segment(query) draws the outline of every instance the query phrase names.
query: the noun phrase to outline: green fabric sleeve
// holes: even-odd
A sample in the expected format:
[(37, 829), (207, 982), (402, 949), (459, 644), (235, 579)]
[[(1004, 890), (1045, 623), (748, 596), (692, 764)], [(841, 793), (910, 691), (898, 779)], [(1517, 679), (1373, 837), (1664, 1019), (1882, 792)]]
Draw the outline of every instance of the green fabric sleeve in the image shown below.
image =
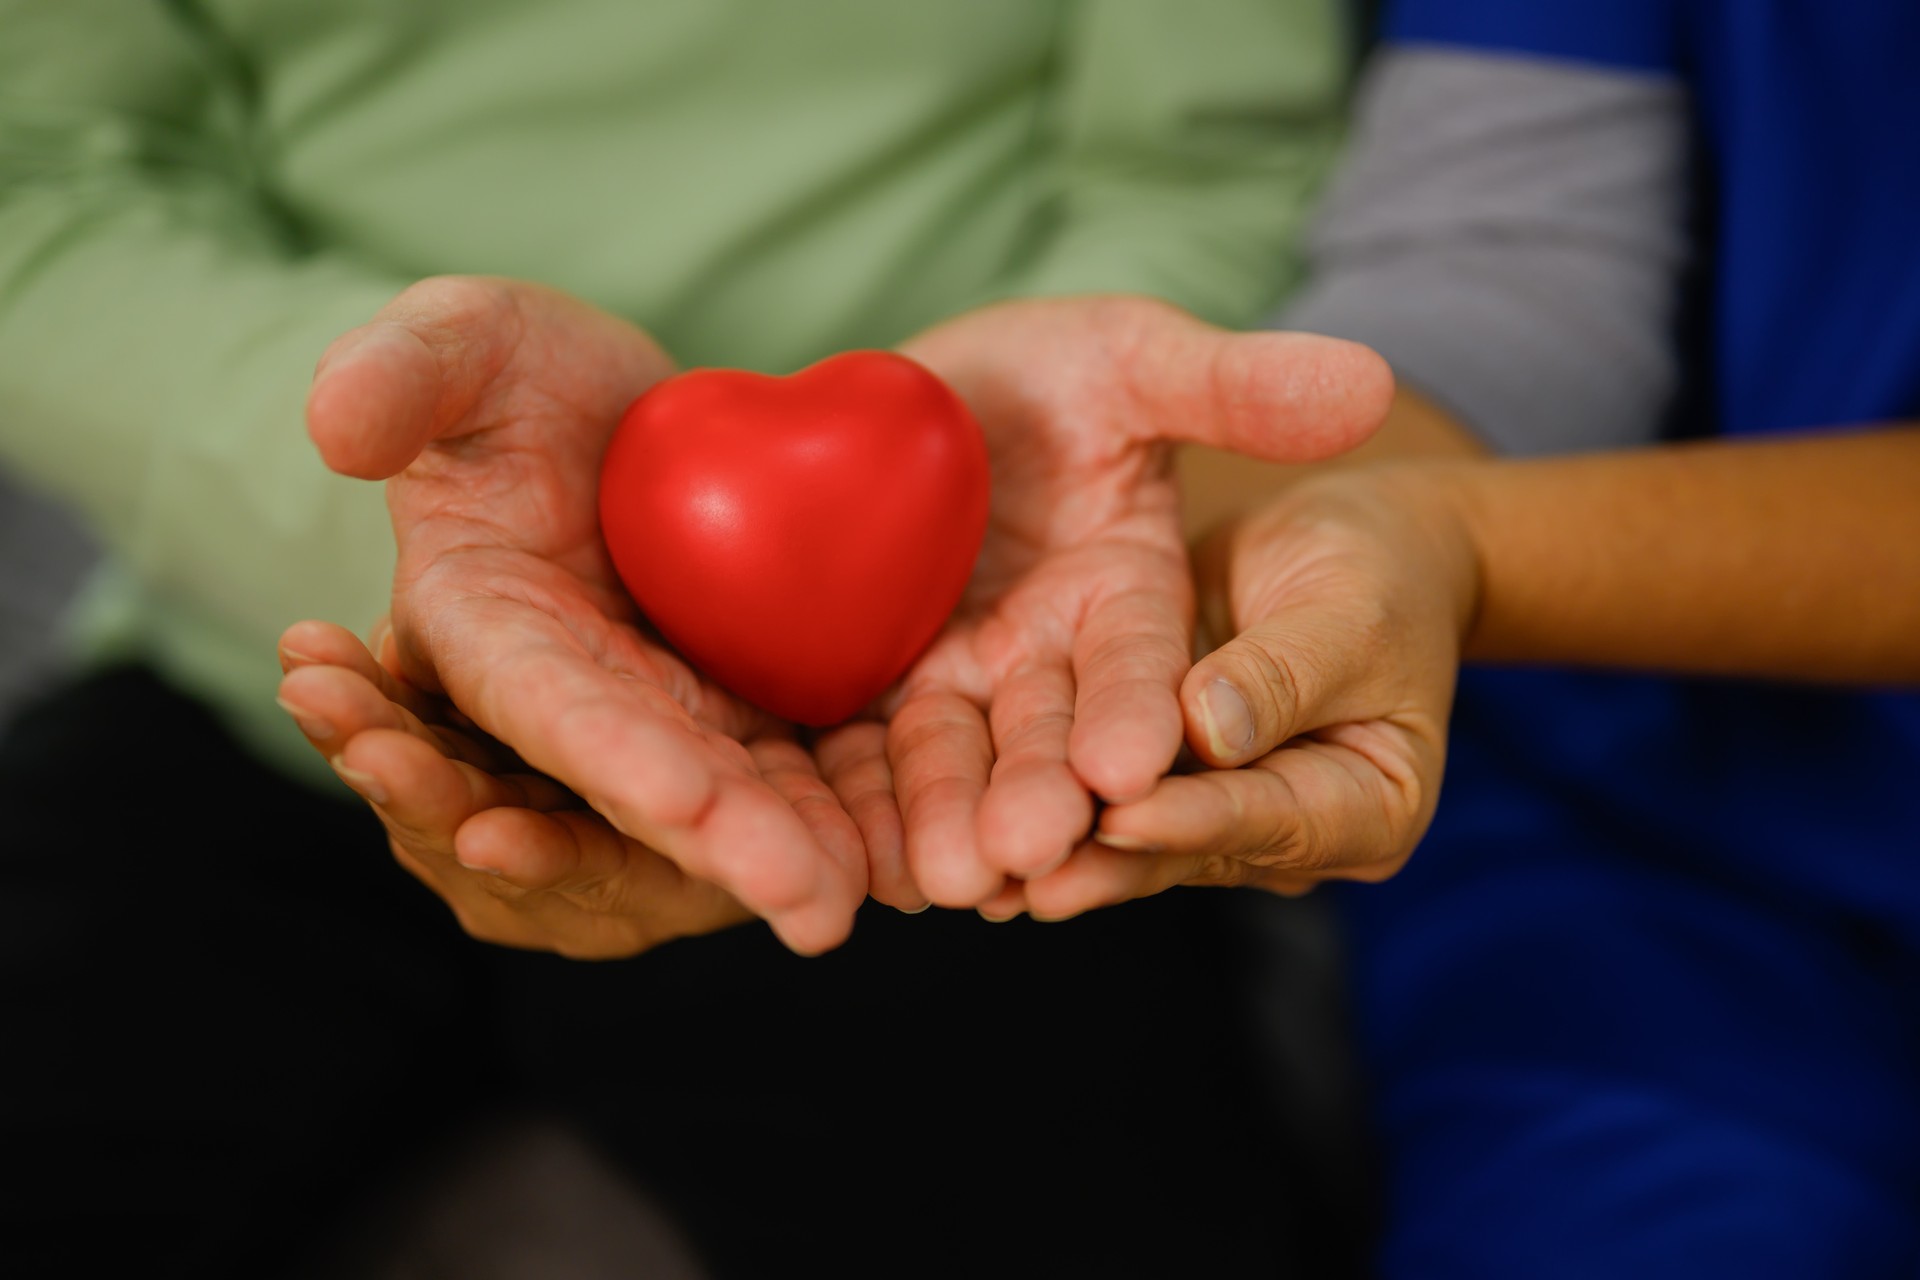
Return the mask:
[(1171, 300), (1216, 323), (1245, 326), (1266, 313), (1299, 277), (1301, 228), (1340, 142), (1348, 73), (1348, 34), (1341, 6), (1333, 0), (1185, 0), (1178, 4), (1116, 0), (1082, 0), (1068, 7), (1059, 85), (1048, 121), (1048, 221), (1023, 263), (994, 289), (996, 297), (1135, 291)]
[(240, 635), (269, 638), (298, 617), (323, 616), (364, 627), (385, 605), (393, 560), (381, 488), (330, 475), (304, 433), (303, 396), (316, 356), (334, 336), (366, 319), (406, 281), (338, 258), (304, 255), (263, 192), (214, 50), (166, 6), (98, 0), (0, 0), (0, 272), (0, 448), (10, 466), (77, 507), (110, 550), (147, 588)]
[[(559, 284), (571, 245), (491, 233), (523, 216), (541, 228), (552, 213), (539, 180), (518, 184), (513, 201), (449, 228), (445, 184), (446, 120), (489, 122), (482, 171), (556, 172), (505, 103), (547, 102), (579, 137), (647, 144), (656, 163), (676, 155), (673, 139), (721, 136), (749, 155), (858, 107), (868, 132), (846, 125), (826, 188), (784, 143), (766, 169), (723, 170), (723, 225), (707, 230), (673, 202), (661, 224), (710, 236), (605, 282), (575, 262), (572, 288), (729, 362), (829, 342), (837, 306), (854, 296), (862, 333), (911, 329), (993, 297), (1092, 292), (1148, 292), (1227, 325), (1255, 322), (1292, 281), (1297, 226), (1335, 146), (1345, 66), (1336, 0), (1075, 0), (1023, 24), (1004, 15), (953, 83), (928, 81), (947, 61), (942, 32), (981, 19), (973, 4), (862, 9), (821, 46), (854, 48), (882, 14), (916, 56), (895, 87), (906, 125), (878, 109), (892, 81), (870, 74), (849, 101), (829, 81), (795, 124), (756, 98), (753, 57), (645, 93), (615, 73), (575, 94), (566, 62), (534, 65), (521, 43), (558, 21), (545, 5), (342, 11), (319, 0), (238, 0), (219, 9), (253, 54), (242, 58), (201, 0), (0, 0), (0, 459), (80, 510), (123, 570), (115, 586), (94, 593), (94, 642), (114, 636), (211, 701), (251, 742), (306, 772), (315, 761), (272, 704), (274, 635), (303, 616), (363, 627), (387, 604), (394, 550), (380, 486), (331, 476), (306, 437), (302, 403), (316, 357), (422, 273), (508, 266)], [(619, 169), (584, 244), (645, 243), (650, 224), (627, 226), (620, 201), (642, 202), (648, 169)], [(927, 246), (928, 262), (890, 261), (881, 250), (939, 222), (943, 208), (967, 223)], [(735, 297), (705, 275), (664, 269), (725, 252), (752, 268)], [(493, 97), (471, 97), (484, 53), (528, 75)], [(705, 329), (687, 319), (702, 297), (725, 300)], [(780, 107), (815, 87), (811, 72), (795, 87), (766, 89)], [(601, 123), (580, 116), (603, 87), (615, 97)], [(887, 70), (886, 49), (860, 52), (862, 68)], [(632, 20), (612, 0), (595, 23)], [(388, 25), (356, 41), (376, 13)], [(709, 47), (695, 31), (686, 59)]]

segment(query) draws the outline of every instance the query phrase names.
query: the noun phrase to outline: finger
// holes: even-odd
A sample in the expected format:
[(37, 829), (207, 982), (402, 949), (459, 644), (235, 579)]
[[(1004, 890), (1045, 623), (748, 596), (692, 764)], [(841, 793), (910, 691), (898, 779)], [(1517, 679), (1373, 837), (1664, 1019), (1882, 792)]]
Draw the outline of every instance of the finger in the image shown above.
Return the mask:
[(563, 781), (622, 832), (663, 853), (695, 877), (719, 884), (769, 923), (794, 950), (812, 955), (844, 941), (864, 892), (864, 876), (849, 876), (817, 843), (793, 808), (739, 762), (720, 756), (680, 706), (657, 686), (613, 676), (553, 629), (552, 620), (501, 600), (476, 602), (472, 612), (444, 628), (449, 690), (494, 736), (513, 743), (532, 767)]
[(1248, 768), (1210, 771), (1168, 778), (1145, 800), (1104, 812), (1098, 839), (1169, 856), (1218, 861), (1218, 866), (1194, 869), (1209, 883), (1244, 883), (1267, 871), (1317, 878), (1383, 879), (1399, 868), (1428, 821), (1436, 788), (1423, 780), (1438, 777), (1439, 759), (1426, 757), (1425, 746), (1385, 725), (1349, 725), (1321, 732), (1274, 752)]
[(1183, 740), (1184, 724), (1177, 691), (1189, 666), (1191, 591), (1182, 566), (1168, 566), (1165, 590), (1134, 590), (1103, 600), (1091, 611), (1074, 643), (1074, 670), (1078, 686), (1069, 756), (1075, 772), (1104, 799), (1115, 803), (1144, 796), (1170, 768)]
[(1314, 876), (1263, 868), (1238, 860), (1113, 847), (1096, 843), (1082, 847), (1061, 869), (1026, 886), (1030, 914), (1038, 921), (1059, 921), (1182, 886), (1228, 887), (1249, 886), (1286, 896), (1302, 896), (1319, 883)]
[(802, 815), (761, 778), (739, 775), (722, 775), (710, 811), (691, 829), (666, 831), (664, 841), (644, 840), (677, 863), (689, 876), (718, 884), (765, 921), (788, 948), (801, 955), (818, 955), (839, 945), (850, 935), (857, 910), (865, 898), (865, 865), (850, 866), (820, 846)]
[(432, 718), (437, 710), (435, 701), (418, 689), (395, 676), (376, 656), (375, 651), (345, 627), (319, 620), (306, 620), (292, 625), (281, 634), (278, 649), (283, 674), (302, 667), (321, 665), (343, 667), (355, 672), (376, 686), (381, 694), (424, 719)]
[(498, 375), (511, 353), (512, 330), (496, 330), (492, 342), (486, 341), (487, 328), (470, 315), (445, 329), (383, 316), (338, 338), (327, 350), (317, 369), (307, 402), (308, 433), (327, 465), (337, 473), (367, 480), (384, 480), (400, 473), (474, 405), (487, 380)]
[[(536, 849), (549, 859), (548, 871), (564, 863), (570, 870), (541, 889), (501, 903), (495, 910), (462, 915), (469, 932), (508, 945), (546, 950), (582, 960), (632, 956), (675, 937), (703, 934), (748, 920), (752, 915), (715, 885), (689, 877), (669, 860), (625, 837), (590, 812), (576, 810), (547, 814), (511, 807), (481, 811), (459, 829), (456, 842), (461, 858), (478, 864), (507, 866)], [(539, 874), (529, 867), (524, 878)]]
[[(556, 893), (587, 897), (605, 893), (605, 883), (626, 871), (629, 851), (644, 849), (588, 810), (541, 812), (531, 808), (502, 805), (477, 808), (457, 825), (449, 844), (462, 868), (497, 879), (493, 891), (514, 901), (531, 894)], [(559, 820), (570, 812), (588, 820), (578, 823)], [(479, 822), (489, 812), (513, 815)]]
[(374, 807), (390, 834), (408, 855), (423, 862), (438, 881), (463, 878), (448, 865), (455, 861), (454, 836), (461, 824), (483, 809), (501, 806), (545, 808), (561, 802), (559, 790), (546, 780), (528, 777), (499, 777), (447, 757), (421, 738), (394, 729), (373, 729), (356, 734), (332, 760), (338, 775)]
[(1027, 911), (1035, 921), (1049, 922), (1067, 920), (1089, 911), (1157, 893), (1188, 881), (1201, 861), (1197, 858), (1118, 849), (1090, 841), (1076, 849), (1072, 857), (1054, 872), (1025, 884)]
[(283, 673), (317, 665), (346, 668), (373, 684), (384, 698), (401, 706), (445, 739), (460, 757), (495, 772), (529, 772), (528, 767), (507, 747), (489, 737), (446, 699), (429, 694), (400, 676), (391, 627), (384, 614), (372, 630), (373, 639), (365, 643), (345, 628), (322, 621), (303, 621), (288, 628), (281, 637), (279, 655)]
[(840, 849), (824, 848), (794, 805), (748, 767), (748, 752), (729, 740), (723, 753), (663, 692), (638, 682), (611, 678), (591, 663), (549, 653), (531, 665), (514, 697), (545, 705), (516, 707), (511, 714), (541, 730), (522, 752), (533, 761), (535, 740), (557, 763), (545, 771), (568, 780), (582, 797), (619, 830), (666, 856), (693, 878), (714, 883), (767, 923), (789, 948), (802, 955), (821, 954), (845, 941), (866, 890), (866, 865), (849, 843), (858, 837), (848, 823)]
[(1228, 333), (1167, 306), (1127, 316), (1128, 337), (1117, 365), (1137, 414), (1133, 420), (1136, 438), (1184, 441), (1229, 449), (1272, 462), (1309, 462), (1342, 453), (1366, 440), (1384, 422), (1395, 388), (1389, 365), (1375, 352), (1358, 343), (1312, 334), (1278, 332)]
[(976, 706), (952, 692), (917, 694), (903, 703), (890, 722), (887, 746), (902, 814), (909, 870), (921, 891), (936, 905), (966, 908), (986, 899), (1001, 887), (1003, 874), (980, 858), (977, 839), (977, 816), (993, 762), (988, 727)]
[(1264, 755), (1296, 735), (1330, 724), (1379, 714), (1377, 699), (1368, 700), (1387, 655), (1366, 634), (1366, 627), (1348, 625), (1340, 613), (1307, 603), (1254, 623), (1235, 638), (1194, 664), (1181, 683), (1180, 698), (1189, 741), (1198, 755), (1215, 767), (1230, 768)]
[(436, 664), (454, 700), (494, 737), (511, 744), (531, 767), (566, 784), (621, 831), (673, 860), (692, 876), (719, 884), (767, 922), (795, 951), (814, 955), (844, 941), (865, 891), (864, 869), (852, 874), (819, 845), (795, 810), (739, 759), (727, 758), (664, 689), (640, 679), (623, 679), (596, 663), (553, 618), (504, 598), (469, 599), (461, 609), (447, 613), (436, 626)]
[(401, 293), (369, 323), (336, 339), (318, 363), (307, 403), (308, 432), (329, 467), (342, 474), (378, 481), (402, 472), (431, 441), (482, 425), (478, 411), (507, 371), (522, 343), (564, 329), (568, 355), (594, 371), (577, 390), (612, 414), (672, 366), (657, 346), (638, 328), (558, 292), (519, 282), (481, 277), (442, 276), (421, 281)]
[(869, 895), (886, 904), (911, 913), (927, 908), (929, 901), (913, 881), (906, 865), (904, 830), (891, 767), (886, 754), (887, 727), (874, 721), (857, 721), (822, 734), (815, 744), (814, 754), (822, 776), (858, 827), (869, 861)]
[[(433, 628), (433, 662), (447, 684), (449, 695), (491, 736), (514, 747), (533, 768), (567, 783), (595, 808), (617, 804), (631, 820), (647, 828), (691, 828), (715, 801), (717, 772), (738, 767), (715, 758), (701, 730), (666, 691), (646, 680), (622, 678), (597, 663), (559, 622), (544, 613), (503, 597), (473, 597), (442, 611)], [(637, 829), (627, 833), (652, 844), (647, 833)]]
[(1073, 728), (1074, 679), (1064, 664), (1038, 664), (1013, 673), (995, 690), (989, 718), (994, 754), (989, 784), (979, 805), (977, 829), (979, 855), (997, 872), (1020, 878), (1042, 874), (1060, 864), (1088, 831), (1093, 817), (1092, 798), (1068, 765), (1068, 739)]
[(999, 891), (977, 906), (976, 911), (984, 919), (991, 923), (1006, 923), (1024, 913), (1028, 907), (1025, 889), (1025, 882), (1008, 879)]
[(315, 665), (296, 668), (282, 679), (275, 701), (294, 718), (313, 746), (330, 757), (339, 750), (339, 745), (364, 731), (378, 728), (402, 731), (463, 762), (498, 773), (516, 772), (493, 746), (458, 731), (424, 722), (405, 706), (383, 694), (364, 675), (344, 667)]
[(812, 756), (795, 742), (779, 738), (761, 738), (746, 745), (758, 773), (798, 814), (817, 843), (840, 865), (844, 874), (861, 885), (863, 894), (868, 881), (868, 860), (859, 830), (831, 787), (822, 779)]

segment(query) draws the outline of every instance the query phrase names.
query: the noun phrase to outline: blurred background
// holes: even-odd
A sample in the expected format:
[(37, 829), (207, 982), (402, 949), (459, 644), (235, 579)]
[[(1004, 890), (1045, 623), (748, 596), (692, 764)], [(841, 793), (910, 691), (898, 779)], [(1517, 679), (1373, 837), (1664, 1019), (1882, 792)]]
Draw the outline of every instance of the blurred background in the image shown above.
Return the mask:
[(94, 545), (69, 512), (0, 469), (0, 725), (58, 669), (63, 661), (57, 639), (61, 618), (97, 554)]

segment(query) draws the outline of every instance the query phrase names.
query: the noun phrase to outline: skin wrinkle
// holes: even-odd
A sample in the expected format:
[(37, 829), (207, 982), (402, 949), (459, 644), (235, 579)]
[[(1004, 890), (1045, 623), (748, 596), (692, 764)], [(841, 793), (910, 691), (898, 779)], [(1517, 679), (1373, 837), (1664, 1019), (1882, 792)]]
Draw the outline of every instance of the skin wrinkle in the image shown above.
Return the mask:
[[(598, 740), (609, 745), (617, 743), (626, 736), (620, 731), (627, 721), (618, 709), (603, 702), (575, 702), (558, 712), (554, 721), (554, 737), (574, 742), (576, 751), (581, 750), (580, 743)], [(714, 810), (721, 788), (710, 780), (696, 801), (679, 818), (670, 820), (654, 817), (652, 821), (660, 825), (689, 829), (699, 828)], [(636, 840), (640, 838), (629, 826), (623, 815), (618, 812), (623, 806), (607, 797), (588, 794), (582, 798), (618, 829)], [(614, 753), (604, 748), (587, 754), (606, 756)], [(599, 725), (599, 733), (586, 731)]]
[[(1269, 709), (1268, 733), (1285, 732), (1281, 740), (1292, 737), (1303, 705), (1301, 681), (1287, 659), (1266, 643), (1255, 643), (1234, 650), (1235, 665), (1241, 667), (1240, 675), (1252, 675), (1255, 679), (1250, 685), (1243, 680), (1230, 682), (1240, 687), (1249, 704)], [(1250, 671), (1244, 669), (1249, 663), (1254, 669)]]
[[(433, 277), (409, 287), (396, 301), (393, 324), (419, 341), (433, 358), (442, 393), (435, 405), (433, 425), (437, 436), (477, 408), (509, 367), (526, 337), (526, 316), (516, 291), (488, 277)], [(497, 323), (507, 331), (493, 341), (475, 342), (463, 338), (464, 334), (489, 330)], [(472, 392), (455, 399), (460, 389), (470, 387)]]
[[(1094, 599), (1075, 621), (1075, 635), (1079, 636), (1092, 615), (1144, 603), (1149, 606), (1147, 612), (1160, 614), (1160, 620), (1177, 626), (1184, 631), (1191, 626), (1192, 608), (1166, 609), (1164, 593), (1134, 585)], [(1080, 668), (1116, 661), (1115, 656), (1142, 650), (1158, 653), (1161, 649), (1155, 639), (1137, 634), (1116, 634), (1106, 639), (1074, 664)]]
[[(1411, 827), (1418, 818), (1418, 810), (1407, 803), (1411, 796), (1390, 777), (1374, 756), (1353, 746), (1340, 731), (1361, 726), (1340, 726), (1316, 738), (1328, 754), (1341, 761), (1363, 794), (1374, 801), (1382, 821), (1378, 824), (1367, 824), (1364, 829), (1374, 833), (1374, 839), (1350, 874), (1351, 878), (1366, 882), (1379, 882), (1396, 873), (1406, 859), (1395, 856), (1398, 850), (1406, 846)], [(1315, 866), (1313, 870), (1333, 870), (1333, 863), (1329, 858), (1325, 865)], [(1354, 768), (1356, 759), (1362, 767)]]
[(1050, 711), (1026, 718), (1023, 722), (1003, 738), (995, 734), (996, 756), (1014, 755), (1021, 746), (1036, 738), (1061, 735), (1063, 730), (1070, 731), (1075, 718), (1070, 711)]

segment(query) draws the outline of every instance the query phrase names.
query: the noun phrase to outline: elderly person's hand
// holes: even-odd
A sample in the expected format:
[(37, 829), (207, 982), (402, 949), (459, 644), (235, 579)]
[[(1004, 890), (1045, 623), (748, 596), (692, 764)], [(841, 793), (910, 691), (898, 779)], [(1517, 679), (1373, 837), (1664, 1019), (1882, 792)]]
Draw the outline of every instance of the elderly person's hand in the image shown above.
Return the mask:
[[(844, 940), (867, 887), (866, 859), (846, 814), (798, 810), (767, 770), (767, 747), (785, 728), (705, 680), (650, 636), (612, 568), (598, 528), (598, 474), (604, 449), (627, 404), (674, 368), (655, 343), (632, 325), (553, 290), (514, 281), (450, 277), (425, 281), (404, 292), (370, 323), (336, 341), (319, 364), (308, 405), (309, 431), (329, 466), (347, 475), (385, 480), (398, 551), (391, 615), (394, 667), (409, 686), (448, 698), (486, 737), (509, 744), (530, 769), (560, 781), (608, 824), (606, 848), (652, 849), (693, 878), (729, 893), (799, 952), (820, 952)], [(644, 882), (598, 889), (609, 902), (633, 902), (655, 881), (650, 856), (628, 860)], [(610, 930), (555, 948), (604, 954)], [(449, 897), (458, 912), (471, 897), (462, 891)], [(595, 864), (609, 877), (623, 874), (612, 862)], [(405, 794), (398, 774), (389, 795)]]
[(1146, 796), (1174, 761), (1184, 732), (1177, 692), (1190, 663), (1193, 595), (1170, 456), (1174, 441), (1199, 441), (1278, 461), (1310, 461), (1351, 449), (1379, 425), (1392, 395), (1392, 375), (1370, 349), (1336, 339), (1283, 333), (1231, 334), (1153, 300), (1112, 297), (1008, 303), (975, 311), (930, 330), (900, 348), (944, 378), (969, 403), (987, 436), (993, 480), (992, 517), (973, 580), (955, 617), (883, 707), (890, 723), (849, 725), (822, 738), (819, 757), (830, 776), (862, 783), (841, 793), (849, 808), (875, 805), (874, 779), (890, 773), (905, 824), (905, 865), (866, 819), (873, 883), (899, 905), (914, 889), (944, 906), (975, 906), (1060, 866), (1091, 833), (1096, 798), (1119, 803)]
[[(390, 674), (354, 635), (330, 624), (306, 621), (288, 629), (281, 640), (282, 701), (313, 745), (372, 807), (385, 826), (395, 858), (448, 904), (468, 933), (485, 941), (588, 959), (628, 957), (677, 937), (711, 932), (752, 918), (733, 897), (623, 834), (563, 787), (526, 767), (513, 753), (484, 735), (442, 699), (421, 693)], [(772, 788), (807, 818), (817, 837), (846, 857), (858, 857), (858, 839), (803, 749), (776, 735), (748, 744), (754, 767)]]

